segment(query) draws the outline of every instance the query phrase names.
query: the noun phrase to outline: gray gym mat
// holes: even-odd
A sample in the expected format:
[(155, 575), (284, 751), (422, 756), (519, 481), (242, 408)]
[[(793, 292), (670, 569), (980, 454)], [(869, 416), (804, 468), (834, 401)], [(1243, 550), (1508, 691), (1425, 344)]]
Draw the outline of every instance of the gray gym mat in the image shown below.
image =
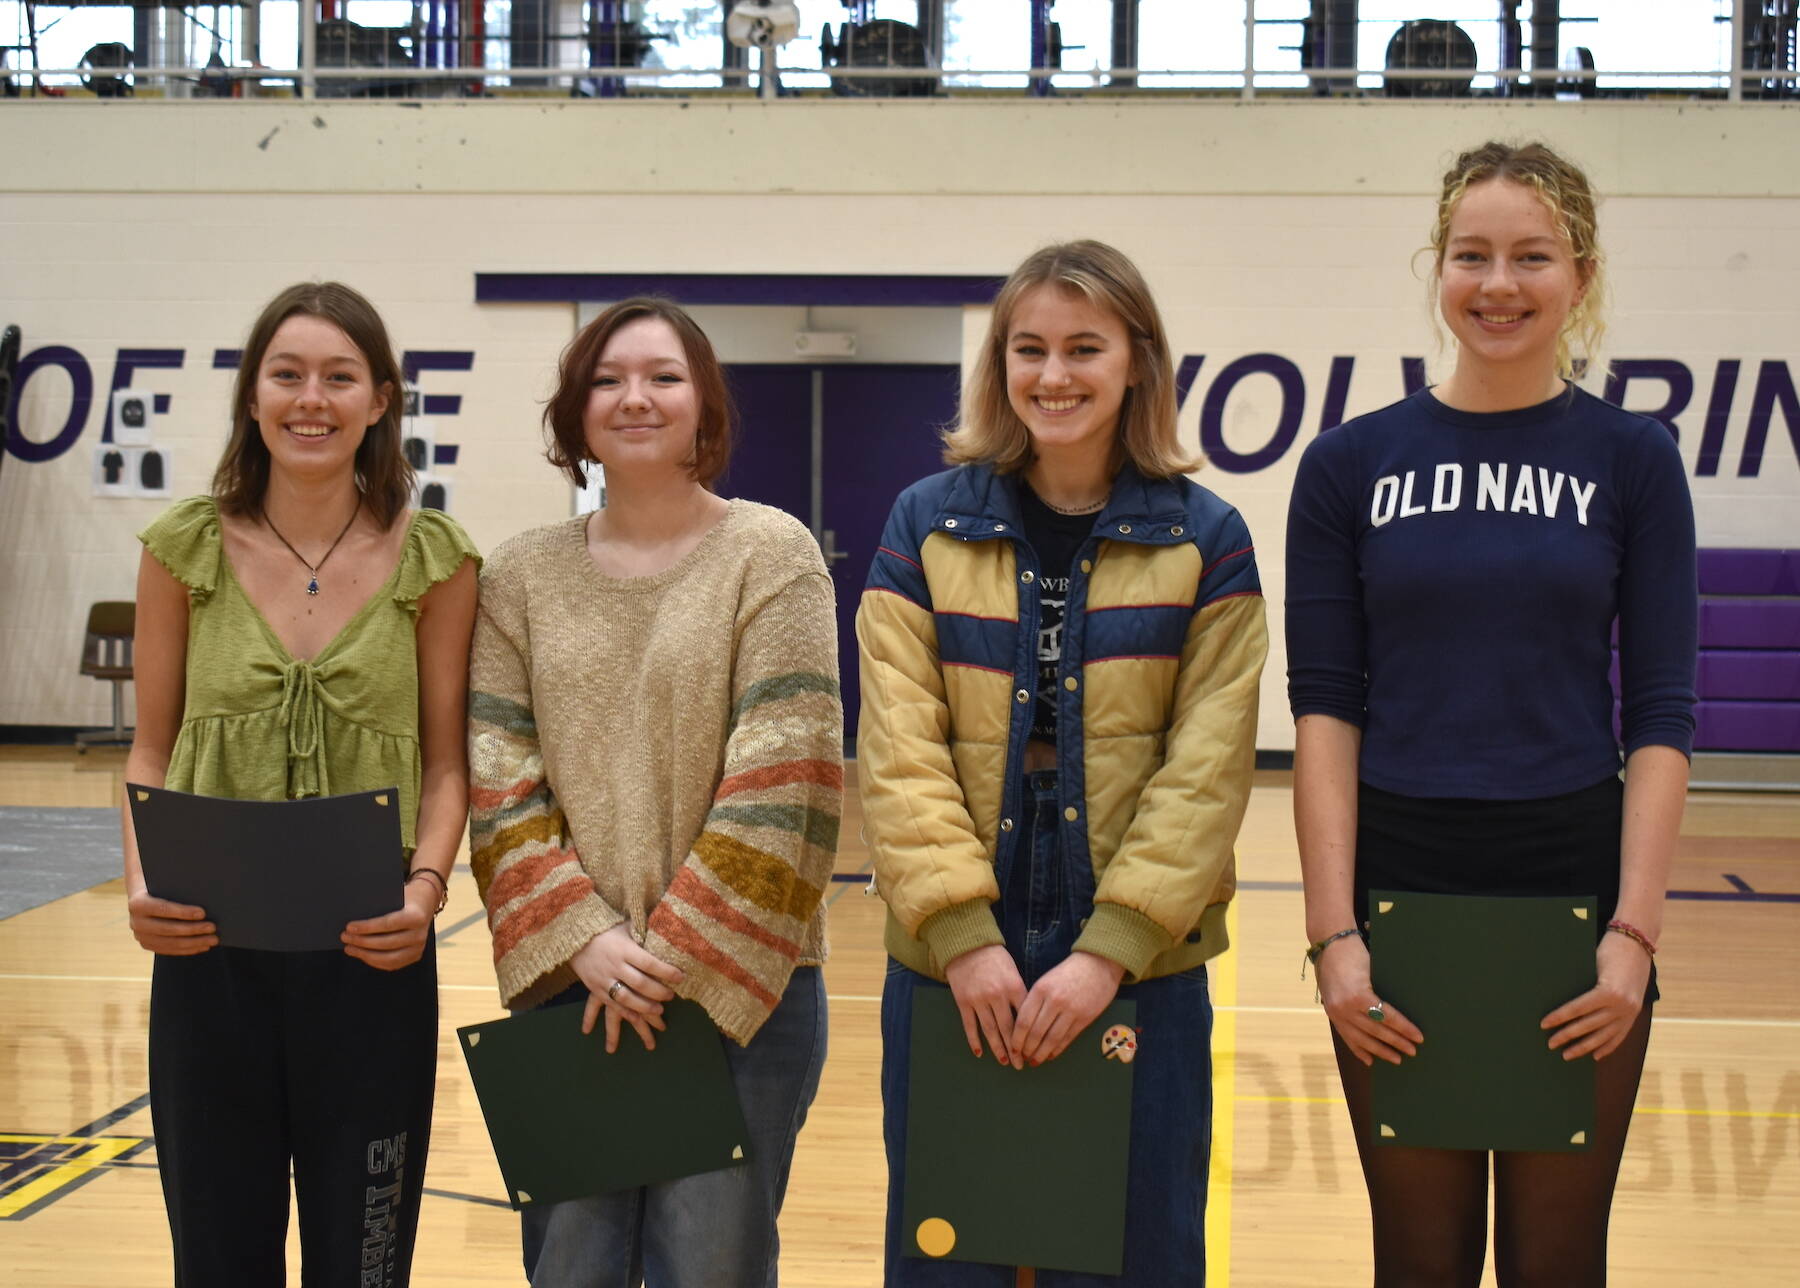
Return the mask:
[(122, 867), (119, 813), (113, 808), (53, 808), (0, 806), (0, 920), (120, 876)]

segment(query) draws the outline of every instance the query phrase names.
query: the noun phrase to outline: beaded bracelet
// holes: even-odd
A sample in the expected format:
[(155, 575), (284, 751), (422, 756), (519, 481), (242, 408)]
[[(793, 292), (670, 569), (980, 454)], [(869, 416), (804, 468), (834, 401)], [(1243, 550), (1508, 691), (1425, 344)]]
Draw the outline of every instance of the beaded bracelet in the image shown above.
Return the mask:
[(1607, 924), (1606, 930), (1619, 933), (1637, 942), (1653, 960), (1657, 951), (1655, 944), (1645, 933), (1628, 923), (1615, 919)]
[(442, 876), (435, 870), (427, 867), (412, 870), (407, 877), (408, 884), (419, 877), (425, 877), (437, 883), (440, 889), (440, 897), (433, 914), (434, 917), (442, 912), (447, 905), (448, 899), (447, 884)]
[(1318, 941), (1309, 944), (1306, 950), (1301, 973), (1302, 981), (1306, 976), (1306, 967), (1309, 963), (1316, 968), (1317, 961), (1328, 946), (1340, 939), (1362, 933), (1358, 927), (1351, 927), (1327, 936)]

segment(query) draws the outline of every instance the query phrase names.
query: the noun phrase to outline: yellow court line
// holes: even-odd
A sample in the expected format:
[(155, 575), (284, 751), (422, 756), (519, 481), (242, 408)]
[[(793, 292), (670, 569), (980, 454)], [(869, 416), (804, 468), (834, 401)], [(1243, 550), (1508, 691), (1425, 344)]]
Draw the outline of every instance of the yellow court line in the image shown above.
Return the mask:
[(1238, 904), (1234, 901), (1226, 906), (1226, 936), (1231, 948), (1208, 964), (1214, 1006), (1212, 1087), (1213, 1091), (1213, 1130), (1205, 1227), (1206, 1280), (1216, 1288), (1229, 1288), (1232, 1217), (1232, 1171), (1234, 1136), (1237, 969)]
[(16, 1190), (0, 1196), (0, 1219), (8, 1218), (142, 1143), (134, 1138), (96, 1140), (93, 1146), (76, 1159), (55, 1168)]
[[(1702, 1117), (1789, 1120), (1800, 1119), (1800, 1112), (1715, 1110), (1666, 1107), (1634, 1106), (1634, 1114)], [(1313, 1104), (1342, 1106), (1347, 1102), (1340, 1097), (1256, 1096), (1236, 1097), (1239, 1103)]]

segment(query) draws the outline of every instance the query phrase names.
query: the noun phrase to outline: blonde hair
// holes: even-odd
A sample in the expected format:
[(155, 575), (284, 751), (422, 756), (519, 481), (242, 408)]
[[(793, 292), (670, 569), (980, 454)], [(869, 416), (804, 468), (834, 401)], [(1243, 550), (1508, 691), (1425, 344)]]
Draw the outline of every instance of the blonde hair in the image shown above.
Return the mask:
[(1508, 144), (1491, 141), (1459, 155), (1443, 180), (1430, 242), (1433, 264), (1427, 287), (1435, 308), (1452, 215), (1469, 186), (1499, 178), (1530, 187), (1548, 208), (1559, 235), (1569, 246), (1585, 289), (1565, 321), (1558, 338), (1555, 358), (1557, 375), (1576, 380), (1596, 368), (1605, 330), (1602, 309), (1605, 283), (1604, 260), (1597, 236), (1596, 198), (1588, 178), (1580, 168), (1542, 143)]
[(943, 433), (947, 464), (987, 463), (1003, 474), (1024, 470), (1034, 458), (1029, 431), (1011, 405), (1007, 392), (1006, 355), (1012, 320), (1022, 297), (1037, 286), (1054, 285), (1116, 315), (1124, 325), (1131, 346), (1131, 386), (1126, 390), (1119, 414), (1119, 442), (1123, 453), (1146, 478), (1169, 478), (1199, 468), (1201, 460), (1182, 451), (1178, 439), (1174, 373), (1165, 329), (1149, 289), (1137, 267), (1119, 250), (1098, 241), (1082, 240), (1045, 246), (1018, 266), (996, 295), (986, 335), (967, 381), (956, 423)]

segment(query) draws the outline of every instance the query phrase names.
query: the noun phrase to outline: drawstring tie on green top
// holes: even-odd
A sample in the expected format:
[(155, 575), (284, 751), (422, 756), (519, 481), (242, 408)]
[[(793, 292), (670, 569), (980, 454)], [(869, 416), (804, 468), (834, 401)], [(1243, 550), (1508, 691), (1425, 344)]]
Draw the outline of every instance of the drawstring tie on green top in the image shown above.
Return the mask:
[(316, 673), (308, 661), (293, 661), (284, 668), (281, 718), (287, 729), (288, 751), (288, 794), (290, 799), (323, 795), (329, 792), (328, 774), (320, 738), (322, 690)]

